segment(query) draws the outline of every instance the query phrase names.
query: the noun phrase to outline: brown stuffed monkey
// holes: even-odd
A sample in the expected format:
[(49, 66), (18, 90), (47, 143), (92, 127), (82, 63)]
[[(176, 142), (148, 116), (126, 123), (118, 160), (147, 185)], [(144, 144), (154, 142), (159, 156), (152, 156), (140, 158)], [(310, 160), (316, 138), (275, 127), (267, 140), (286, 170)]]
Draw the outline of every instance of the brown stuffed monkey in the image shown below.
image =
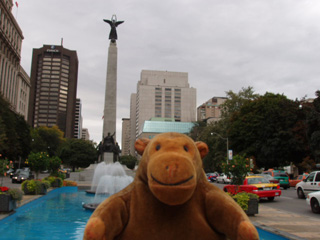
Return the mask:
[(255, 240), (259, 239), (257, 231), (244, 212), (233, 199), (217, 187), (207, 181), (202, 165), (202, 159), (208, 154), (208, 146), (202, 142), (195, 142), (186, 135), (177, 133), (165, 133), (155, 136), (152, 140), (144, 139), (138, 139), (135, 144), (136, 151), (142, 156), (134, 181), (126, 188), (110, 197), (100, 204), (88, 221), (84, 234), (84, 240), (102, 239), (107, 240), (185, 240), (215, 240), (220, 239), (243, 240)]

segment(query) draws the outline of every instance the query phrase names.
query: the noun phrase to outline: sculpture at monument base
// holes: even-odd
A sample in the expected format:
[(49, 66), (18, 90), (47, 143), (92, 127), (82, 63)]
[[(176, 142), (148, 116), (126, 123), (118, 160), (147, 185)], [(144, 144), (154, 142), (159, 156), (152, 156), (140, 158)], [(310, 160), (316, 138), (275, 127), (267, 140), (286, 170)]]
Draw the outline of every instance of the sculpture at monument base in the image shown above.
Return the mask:
[(102, 154), (106, 152), (113, 153), (113, 162), (119, 161), (119, 155), (121, 152), (120, 148), (117, 142), (114, 141), (114, 137), (115, 133), (114, 133), (111, 135), (109, 131), (108, 134), (106, 137), (104, 137), (103, 141), (100, 142), (98, 146), (99, 155), (102, 156), (104, 155)]

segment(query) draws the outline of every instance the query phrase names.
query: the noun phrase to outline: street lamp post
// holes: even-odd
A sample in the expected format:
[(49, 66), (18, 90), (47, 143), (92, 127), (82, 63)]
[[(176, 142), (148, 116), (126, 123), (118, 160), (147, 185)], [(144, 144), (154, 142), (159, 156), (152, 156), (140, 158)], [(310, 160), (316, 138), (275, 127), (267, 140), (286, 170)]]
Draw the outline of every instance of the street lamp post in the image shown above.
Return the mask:
[(229, 156), (228, 158), (229, 152), (229, 144), (228, 137), (225, 138), (223, 137), (219, 134), (215, 132), (211, 132), (211, 135), (215, 134), (216, 135), (220, 138), (224, 140), (226, 140), (227, 146), (227, 157), (226, 155), (227, 159), (227, 165), (228, 163)]

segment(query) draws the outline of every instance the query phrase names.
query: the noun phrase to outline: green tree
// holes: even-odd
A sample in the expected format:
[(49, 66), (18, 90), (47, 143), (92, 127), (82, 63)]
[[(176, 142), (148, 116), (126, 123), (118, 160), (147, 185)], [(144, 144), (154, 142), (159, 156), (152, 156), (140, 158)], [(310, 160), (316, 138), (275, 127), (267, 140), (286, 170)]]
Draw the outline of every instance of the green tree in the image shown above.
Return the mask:
[(76, 168), (80, 167), (84, 168), (88, 167), (88, 166), (96, 161), (97, 161), (98, 153), (93, 143), (90, 141), (79, 139), (67, 139), (66, 141), (61, 148), (58, 156), (61, 158), (63, 164), (66, 165), (71, 166), (73, 169), (74, 172)]
[(38, 152), (36, 153), (31, 153), (29, 154), (27, 162), (30, 167), (30, 169), (36, 173), (36, 179), (38, 179), (38, 176), (40, 172), (48, 169), (49, 161), (49, 154), (46, 152)]
[(316, 93), (317, 98), (307, 108), (307, 114), (306, 119), (307, 123), (307, 136), (309, 144), (310, 144), (311, 158), (315, 159), (316, 163), (320, 163), (320, 92), (319, 89)]
[(294, 129), (296, 125), (299, 108), (298, 103), (288, 99), (283, 95), (267, 93), (253, 101), (247, 102), (242, 106), (239, 112), (235, 112), (231, 117), (229, 135), (232, 140), (231, 146), (235, 153), (253, 156), (256, 160), (257, 166), (267, 168), (284, 166), (292, 162), (296, 163), (301, 161), (304, 155), (303, 148), (299, 145), (299, 141), (296, 139)]
[(51, 173), (56, 174), (58, 173), (58, 169), (60, 168), (62, 162), (60, 158), (56, 156), (55, 156), (48, 158), (48, 169)]
[(238, 185), (242, 185), (244, 180), (247, 175), (247, 173), (251, 171), (249, 159), (242, 155), (236, 155), (232, 158), (234, 159), (227, 164), (224, 164), (224, 172), (231, 177), (232, 175), (232, 184)]
[(219, 121), (208, 124), (204, 122), (197, 122), (190, 132), (190, 136), (193, 140), (197, 141), (201, 141), (206, 142), (209, 148), (209, 152), (207, 156), (203, 159), (204, 168), (206, 172), (219, 171), (219, 172), (223, 171), (222, 163), (226, 162), (227, 158), (227, 137), (230, 142), (229, 132), (228, 131), (230, 123), (230, 119), (233, 114), (239, 111), (244, 104), (258, 98), (259, 94), (255, 94), (253, 88), (249, 86), (248, 88), (243, 88), (237, 93), (230, 91), (226, 92), (227, 100), (220, 106), (222, 110), (222, 117)]
[(21, 157), (26, 158), (30, 150), (30, 133), (29, 126), (22, 115), (17, 114), (11, 110), (12, 108), (9, 102), (4, 99), (2, 95), (0, 95), (0, 139), (0, 149), (2, 156), (11, 160), (17, 160)]
[(49, 127), (42, 126), (31, 130), (31, 139), (32, 137), (31, 150), (33, 152), (44, 152), (44, 151), (48, 152), (50, 156), (53, 156), (58, 154), (58, 150), (65, 140), (63, 136), (64, 136), (64, 134), (57, 126)]
[(232, 114), (239, 111), (243, 105), (249, 101), (256, 100), (259, 96), (259, 94), (255, 94), (253, 88), (254, 87), (249, 86), (246, 88), (242, 88), (238, 93), (234, 93), (234, 92), (230, 90), (226, 92), (227, 100), (220, 106), (222, 110), (222, 118), (226, 120), (228, 120)]
[(191, 130), (189, 134), (190, 137), (195, 141), (200, 141), (198, 140), (202, 139), (202, 135), (207, 126), (207, 123), (203, 121), (196, 121), (198, 122), (194, 122), (194, 125)]

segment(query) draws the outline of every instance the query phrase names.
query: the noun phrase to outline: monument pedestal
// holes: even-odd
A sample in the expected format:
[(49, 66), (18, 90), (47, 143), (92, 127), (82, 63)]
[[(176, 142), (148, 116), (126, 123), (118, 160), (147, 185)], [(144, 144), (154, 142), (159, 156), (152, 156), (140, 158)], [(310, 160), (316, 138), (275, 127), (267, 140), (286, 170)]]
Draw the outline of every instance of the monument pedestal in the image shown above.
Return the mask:
[(110, 152), (104, 152), (103, 155), (103, 162), (104, 160), (105, 164), (109, 164), (113, 163), (114, 155), (114, 153)]

